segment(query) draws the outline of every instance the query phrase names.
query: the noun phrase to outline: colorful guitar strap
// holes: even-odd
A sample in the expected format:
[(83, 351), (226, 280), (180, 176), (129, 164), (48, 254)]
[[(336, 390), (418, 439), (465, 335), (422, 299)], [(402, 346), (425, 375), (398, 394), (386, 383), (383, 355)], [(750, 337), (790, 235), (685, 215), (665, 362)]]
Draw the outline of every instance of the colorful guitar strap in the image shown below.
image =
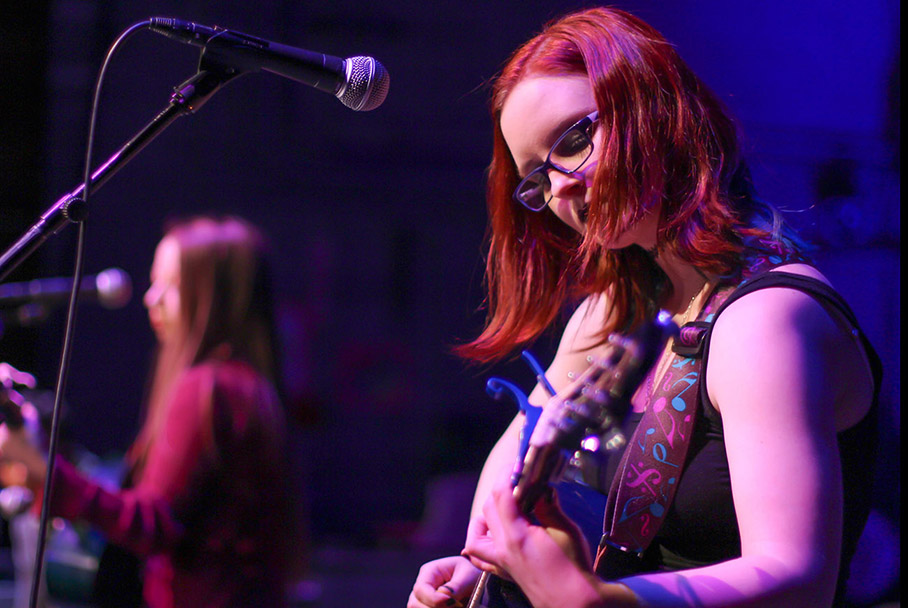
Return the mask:
[(784, 262), (779, 256), (761, 258), (747, 269), (745, 279), (737, 284), (721, 286), (714, 290), (695, 321), (685, 324), (672, 344), (673, 358), (663, 377), (652, 380), (654, 388), (649, 404), (625, 449), (609, 491), (603, 525), (603, 534), (595, 562), (595, 571), (605, 579), (613, 579), (630, 571), (656, 535), (668, 512), (678, 486), (698, 412), (703, 342), (718, 310), (734, 291), (753, 277)]

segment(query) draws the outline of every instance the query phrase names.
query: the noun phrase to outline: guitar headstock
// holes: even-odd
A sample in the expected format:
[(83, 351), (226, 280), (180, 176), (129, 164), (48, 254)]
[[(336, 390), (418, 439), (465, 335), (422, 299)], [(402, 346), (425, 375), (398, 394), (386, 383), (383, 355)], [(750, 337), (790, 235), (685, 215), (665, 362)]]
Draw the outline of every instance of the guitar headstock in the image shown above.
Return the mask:
[(546, 486), (560, 475), (568, 459), (566, 455), (578, 449), (582, 440), (589, 435), (602, 435), (619, 425), (629, 410), (631, 398), (662, 351), (667, 339), (679, 331), (668, 313), (660, 313), (657, 317), (630, 335), (613, 334), (608, 341), (608, 351), (605, 356), (591, 359), (589, 368), (566, 389), (551, 399), (542, 413), (529, 441), (529, 448), (523, 468), (515, 473), (516, 494), (533, 503), (543, 489), (542, 484)]
[(531, 446), (554, 444), (569, 450), (576, 449), (583, 438), (591, 434), (604, 434), (621, 421), (630, 408), (630, 400), (663, 349), (667, 339), (678, 331), (676, 326), (667, 314), (658, 317), (630, 335), (613, 334), (608, 341), (608, 353), (603, 357), (591, 359), (589, 368), (562, 394), (547, 406), (530, 441)]

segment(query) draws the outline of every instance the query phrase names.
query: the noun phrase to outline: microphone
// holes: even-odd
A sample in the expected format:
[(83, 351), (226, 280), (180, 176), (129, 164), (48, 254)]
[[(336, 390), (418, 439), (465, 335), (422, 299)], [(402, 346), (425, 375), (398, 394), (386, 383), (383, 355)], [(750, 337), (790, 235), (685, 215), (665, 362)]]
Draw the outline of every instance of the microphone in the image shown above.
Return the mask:
[(216, 26), (211, 27), (171, 18), (151, 17), (150, 30), (204, 49), (203, 56), (227, 67), (242, 71), (253, 71), (261, 69), (295, 80), (336, 96), (344, 105), (356, 111), (370, 111), (381, 105), (387, 96), (390, 78), (384, 66), (372, 57), (358, 56), (345, 59), (280, 44)]
[[(30, 304), (51, 304), (63, 302), (69, 298), (72, 286), (72, 277), (57, 277), (53, 278), (38, 279), (27, 282), (0, 284), (0, 309), (17, 307)], [(85, 276), (79, 290), (79, 298), (95, 301), (107, 309), (121, 308), (130, 301), (132, 293), (132, 284), (130, 276), (124, 271), (118, 268), (109, 268), (95, 275)]]

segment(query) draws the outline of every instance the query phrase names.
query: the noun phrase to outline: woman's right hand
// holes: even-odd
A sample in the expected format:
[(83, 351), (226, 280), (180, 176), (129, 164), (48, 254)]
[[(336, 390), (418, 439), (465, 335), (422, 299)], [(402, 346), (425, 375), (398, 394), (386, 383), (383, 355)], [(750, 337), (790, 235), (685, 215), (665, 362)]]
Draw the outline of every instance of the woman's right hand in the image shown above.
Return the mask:
[(459, 556), (452, 556), (434, 560), (426, 563), (421, 567), (408, 600), (407, 608), (445, 608), (463, 605), (468, 599), (482, 571), (472, 565), (466, 558)]
[(27, 485), (34, 487), (39, 487), (43, 485), (47, 472), (47, 462), (44, 453), (36, 447), (36, 442), (27, 429), (23, 427), (13, 429), (3, 423), (0, 427), (0, 462), (14, 462), (23, 464), (27, 473)]

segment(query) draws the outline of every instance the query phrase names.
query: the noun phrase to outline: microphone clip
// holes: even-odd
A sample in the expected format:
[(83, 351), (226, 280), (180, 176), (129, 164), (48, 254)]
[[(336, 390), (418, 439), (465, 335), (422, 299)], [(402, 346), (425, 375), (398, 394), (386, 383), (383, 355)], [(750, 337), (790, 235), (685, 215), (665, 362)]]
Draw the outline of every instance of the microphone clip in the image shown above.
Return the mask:
[(190, 114), (195, 112), (205, 104), (221, 87), (234, 78), (244, 74), (231, 67), (222, 65), (206, 59), (206, 51), (203, 49), (199, 64), (198, 72), (193, 76), (175, 88), (170, 101), (171, 105), (180, 109), (183, 113)]

